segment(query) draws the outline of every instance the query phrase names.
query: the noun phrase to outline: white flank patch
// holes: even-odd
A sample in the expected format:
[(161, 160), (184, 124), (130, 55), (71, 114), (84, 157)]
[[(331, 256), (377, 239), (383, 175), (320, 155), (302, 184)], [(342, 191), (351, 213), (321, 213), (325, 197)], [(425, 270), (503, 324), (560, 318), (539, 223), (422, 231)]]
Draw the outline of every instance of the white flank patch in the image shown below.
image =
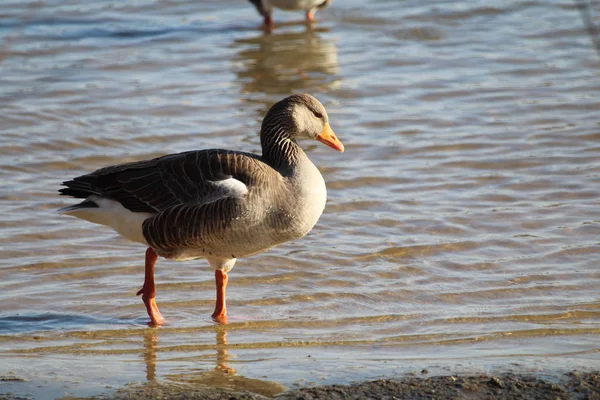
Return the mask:
[(73, 216), (90, 222), (107, 226), (111, 228), (124, 237), (131, 241), (148, 245), (142, 233), (142, 222), (155, 214), (140, 212), (133, 212), (122, 206), (119, 202), (107, 199), (96, 195), (92, 195), (86, 199), (94, 202), (99, 205), (99, 208), (84, 208), (76, 210), (61, 212), (64, 214)]
[(234, 178), (229, 178), (222, 180), (213, 182), (216, 186), (220, 187), (226, 194), (228, 196), (236, 197), (240, 198), (249, 192), (248, 191), (247, 186), (242, 182)]

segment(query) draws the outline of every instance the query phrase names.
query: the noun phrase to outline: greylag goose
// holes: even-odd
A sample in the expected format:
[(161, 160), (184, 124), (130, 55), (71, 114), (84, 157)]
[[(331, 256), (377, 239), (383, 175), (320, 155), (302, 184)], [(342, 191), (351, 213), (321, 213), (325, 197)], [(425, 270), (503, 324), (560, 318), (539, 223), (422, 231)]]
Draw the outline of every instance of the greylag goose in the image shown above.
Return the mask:
[(283, 10), (292, 11), (300, 10), (305, 11), (306, 18), (308, 22), (313, 22), (315, 13), (318, 9), (322, 9), (330, 5), (333, 0), (249, 0), (256, 7), (258, 11), (264, 18), (264, 23), (267, 28), (271, 28), (273, 24), (272, 18), (273, 8), (275, 7)]
[(226, 289), (229, 272), (238, 258), (257, 254), (277, 245), (306, 235), (317, 222), (325, 207), (326, 189), (323, 177), (298, 144), (297, 139), (306, 138), (315, 139), (343, 153), (344, 147), (330, 127), (327, 112), (318, 100), (307, 94), (296, 94), (279, 101), (270, 108), (263, 120), (260, 135), (262, 155), (219, 149), (191, 151), (163, 156), (155, 159), (110, 166), (65, 182), (59, 194), (84, 199), (81, 203), (62, 208), (58, 212), (110, 227), (127, 239), (147, 246), (145, 257), (145, 280), (137, 295), (141, 295), (152, 325), (161, 325), (164, 320), (155, 301), (154, 266), (158, 256), (173, 260), (206, 259), (215, 272), (216, 288), (216, 304), (212, 317), (217, 322), (226, 323)]

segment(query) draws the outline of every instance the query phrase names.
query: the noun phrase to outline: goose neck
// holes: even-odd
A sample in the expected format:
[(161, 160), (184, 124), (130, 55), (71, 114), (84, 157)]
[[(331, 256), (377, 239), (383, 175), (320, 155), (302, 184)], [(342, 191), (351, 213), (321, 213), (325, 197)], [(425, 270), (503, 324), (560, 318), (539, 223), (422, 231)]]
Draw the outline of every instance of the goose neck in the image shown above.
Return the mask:
[(263, 153), (263, 157), (273, 166), (277, 168), (282, 168), (294, 166), (296, 164), (301, 160), (303, 151), (293, 138), (289, 134), (286, 129), (282, 127), (278, 127), (278, 128), (267, 133), (263, 132), (261, 135), (261, 142)]

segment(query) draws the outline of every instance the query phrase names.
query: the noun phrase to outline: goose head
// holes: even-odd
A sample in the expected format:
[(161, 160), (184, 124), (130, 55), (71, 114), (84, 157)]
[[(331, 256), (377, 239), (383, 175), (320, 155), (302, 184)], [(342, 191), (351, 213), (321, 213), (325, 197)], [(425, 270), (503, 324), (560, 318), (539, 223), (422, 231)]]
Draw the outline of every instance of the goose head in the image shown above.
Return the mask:
[(344, 146), (334, 133), (330, 126), (328, 116), (324, 106), (315, 98), (308, 94), (296, 94), (287, 97), (273, 105), (263, 120), (261, 131), (261, 141), (266, 145), (265, 141), (278, 141), (282, 139), (290, 139), (295, 142), (298, 139), (310, 139), (317, 140), (338, 151), (343, 152)]

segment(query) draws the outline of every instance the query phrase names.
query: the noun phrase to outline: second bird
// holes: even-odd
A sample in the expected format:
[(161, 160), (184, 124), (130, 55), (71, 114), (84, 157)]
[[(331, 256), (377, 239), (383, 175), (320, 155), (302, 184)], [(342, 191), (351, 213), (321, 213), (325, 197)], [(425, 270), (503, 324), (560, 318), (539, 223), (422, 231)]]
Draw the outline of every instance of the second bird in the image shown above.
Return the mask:
[(314, 21), (314, 14), (318, 9), (322, 9), (330, 5), (333, 0), (248, 0), (254, 4), (258, 11), (264, 18), (264, 23), (267, 28), (271, 28), (273, 25), (272, 13), (274, 8), (276, 8), (288, 11), (304, 11), (306, 16), (307, 21), (311, 22)]

